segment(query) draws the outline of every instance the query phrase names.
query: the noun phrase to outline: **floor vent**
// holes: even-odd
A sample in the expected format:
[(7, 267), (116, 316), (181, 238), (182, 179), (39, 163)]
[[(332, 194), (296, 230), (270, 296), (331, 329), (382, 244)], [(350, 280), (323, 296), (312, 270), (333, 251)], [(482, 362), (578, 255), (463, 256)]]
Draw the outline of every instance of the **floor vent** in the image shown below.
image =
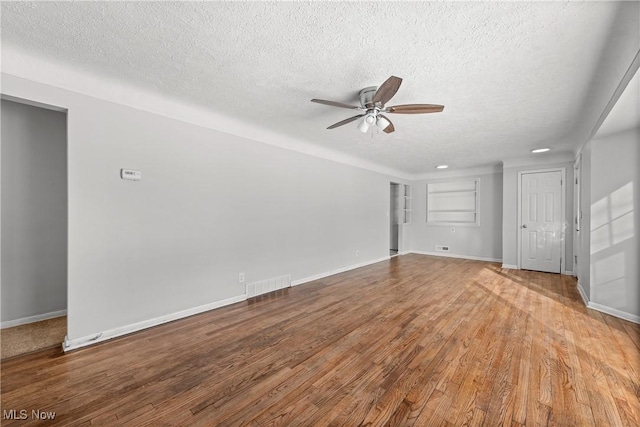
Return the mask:
[(290, 275), (281, 276), (247, 284), (246, 289), (247, 298), (249, 298), (264, 294), (281, 289), (286, 288), (291, 286), (291, 279)]

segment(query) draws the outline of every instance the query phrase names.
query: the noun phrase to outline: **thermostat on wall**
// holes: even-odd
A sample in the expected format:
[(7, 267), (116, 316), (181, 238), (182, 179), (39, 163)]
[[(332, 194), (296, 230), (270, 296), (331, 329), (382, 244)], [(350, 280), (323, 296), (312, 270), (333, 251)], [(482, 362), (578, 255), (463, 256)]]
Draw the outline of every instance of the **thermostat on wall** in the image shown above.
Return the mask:
[(127, 180), (140, 180), (141, 178), (141, 171), (132, 170), (126, 169), (121, 169), (121, 178)]

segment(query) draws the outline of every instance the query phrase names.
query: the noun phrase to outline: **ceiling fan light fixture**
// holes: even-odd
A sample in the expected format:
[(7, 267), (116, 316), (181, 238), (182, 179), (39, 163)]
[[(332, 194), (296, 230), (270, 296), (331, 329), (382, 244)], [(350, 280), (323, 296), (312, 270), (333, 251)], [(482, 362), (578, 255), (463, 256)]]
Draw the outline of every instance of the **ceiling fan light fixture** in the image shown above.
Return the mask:
[(371, 125), (375, 123), (376, 121), (376, 116), (373, 114), (370, 113), (365, 116), (364, 121), (369, 125)]
[(378, 116), (376, 124), (379, 129), (382, 130), (386, 129), (390, 124), (389, 120), (388, 120), (383, 117)]
[(363, 133), (367, 133), (367, 132), (369, 128), (369, 123), (367, 123), (367, 119), (366, 116), (358, 126), (358, 129)]

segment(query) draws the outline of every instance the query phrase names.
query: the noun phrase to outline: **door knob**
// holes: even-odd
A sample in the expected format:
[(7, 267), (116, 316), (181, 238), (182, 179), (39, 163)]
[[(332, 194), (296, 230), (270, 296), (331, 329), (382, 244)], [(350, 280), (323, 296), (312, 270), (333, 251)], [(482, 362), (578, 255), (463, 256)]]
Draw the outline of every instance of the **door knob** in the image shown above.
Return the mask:
[(524, 224), (523, 223), (522, 228), (527, 228), (527, 226), (528, 225)]

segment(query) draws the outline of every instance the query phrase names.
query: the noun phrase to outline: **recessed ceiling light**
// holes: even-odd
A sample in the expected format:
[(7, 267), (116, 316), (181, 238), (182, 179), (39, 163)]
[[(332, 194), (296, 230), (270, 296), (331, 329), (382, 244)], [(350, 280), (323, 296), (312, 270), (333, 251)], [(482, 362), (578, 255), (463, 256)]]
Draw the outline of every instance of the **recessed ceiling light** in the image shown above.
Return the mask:
[(550, 148), (538, 148), (536, 149), (532, 149), (531, 152), (534, 153), (541, 153), (550, 151)]
[(448, 165), (439, 165), (435, 167), (438, 169), (444, 169), (448, 168)]

